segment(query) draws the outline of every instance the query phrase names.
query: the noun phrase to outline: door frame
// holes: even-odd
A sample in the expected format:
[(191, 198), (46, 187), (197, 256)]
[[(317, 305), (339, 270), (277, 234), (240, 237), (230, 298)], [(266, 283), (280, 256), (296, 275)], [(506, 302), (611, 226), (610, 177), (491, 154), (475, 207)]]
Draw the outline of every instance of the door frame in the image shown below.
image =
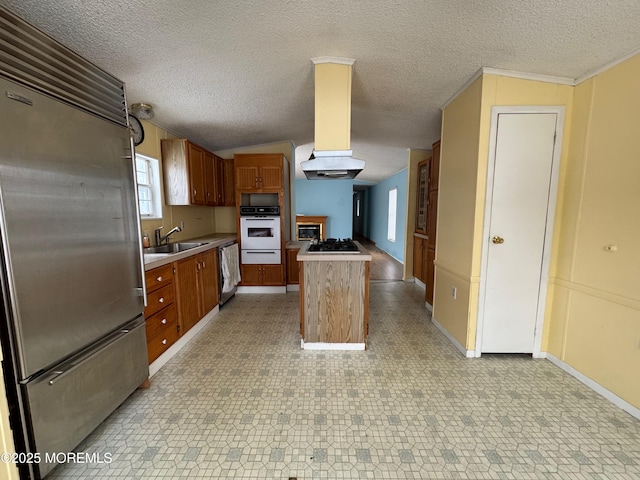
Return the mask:
[(478, 309), (476, 332), (476, 339), (474, 353), (476, 357), (480, 357), (482, 352), (482, 336), (484, 324), (485, 302), (490, 238), (491, 204), (492, 206), (498, 127), (498, 118), (500, 114), (557, 114), (555, 143), (553, 149), (550, 181), (549, 198), (547, 209), (540, 282), (539, 286), (534, 336), (534, 344), (532, 354), (534, 358), (544, 358), (544, 354), (541, 350), (550, 265), (557, 198), (565, 114), (565, 106), (493, 106), (491, 112), (488, 164), (484, 210), (481, 264), (481, 274), (479, 284)]

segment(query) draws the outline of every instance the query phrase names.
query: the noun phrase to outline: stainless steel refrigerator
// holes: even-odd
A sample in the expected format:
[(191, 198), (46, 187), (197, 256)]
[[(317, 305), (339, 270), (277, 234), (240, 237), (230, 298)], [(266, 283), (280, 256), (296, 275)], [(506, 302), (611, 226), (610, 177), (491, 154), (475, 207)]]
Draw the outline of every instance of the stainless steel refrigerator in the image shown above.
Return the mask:
[[(57, 93), (54, 82), (46, 79), (46, 68), (58, 62), (60, 71), (71, 70), (71, 60), (90, 76), (101, 72), (43, 36), (41, 42), (49, 42), (49, 58), (41, 69), (42, 85), (27, 76), (29, 68), (16, 73), (6, 55), (0, 59), (0, 225), (2, 316), (0, 328), (4, 358), (3, 364), (14, 439), (19, 450), (39, 455), (39, 461), (21, 467), (23, 477), (42, 478), (56, 466), (50, 455), (70, 452), (148, 377), (148, 370), (143, 312), (143, 272), (134, 173), (122, 86), (103, 88), (121, 92), (119, 121), (110, 120), (99, 108), (103, 99), (93, 99), (79, 88), (66, 95)], [(111, 81), (106, 74), (96, 84)]]

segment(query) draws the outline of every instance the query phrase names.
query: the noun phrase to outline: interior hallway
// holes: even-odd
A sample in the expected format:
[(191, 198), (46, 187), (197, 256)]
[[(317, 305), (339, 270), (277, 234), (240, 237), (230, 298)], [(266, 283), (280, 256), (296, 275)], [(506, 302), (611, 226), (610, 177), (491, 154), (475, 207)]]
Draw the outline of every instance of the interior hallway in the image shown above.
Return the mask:
[(465, 359), (429, 321), (424, 305), (424, 291), (409, 282), (372, 283), (369, 349), (359, 352), (300, 351), (297, 294), (237, 296), (226, 305), (212, 323), (153, 378), (150, 390), (139, 390), (80, 446), (81, 451), (114, 454), (111, 464), (69, 464), (55, 470), (50, 479), (134, 479), (205, 478), (228, 479), (360, 479), (449, 478), (472, 479), (631, 479), (640, 476), (640, 421), (627, 414), (549, 362), (520, 355)]
[(370, 281), (402, 281), (403, 277), (403, 264), (396, 260), (384, 251), (377, 247), (374, 242), (362, 236), (354, 235), (354, 239), (361, 243), (369, 252), (372, 256), (370, 267)]

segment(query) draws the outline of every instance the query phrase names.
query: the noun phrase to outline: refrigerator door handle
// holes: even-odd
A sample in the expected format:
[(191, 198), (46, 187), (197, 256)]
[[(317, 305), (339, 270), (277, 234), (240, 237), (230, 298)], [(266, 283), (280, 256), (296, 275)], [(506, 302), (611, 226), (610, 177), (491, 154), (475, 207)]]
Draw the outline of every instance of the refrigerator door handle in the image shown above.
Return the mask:
[(114, 337), (110, 338), (109, 342), (106, 343), (93, 350), (87, 354), (76, 360), (74, 362), (68, 369), (58, 370), (51, 372), (55, 375), (48, 380), (48, 384), (53, 386), (58, 380), (71, 373), (85, 362), (95, 356), (115, 342), (129, 333), (130, 329), (123, 329)]
[[(136, 225), (138, 230), (137, 241), (138, 245), (137, 245), (140, 269), (140, 278), (142, 293), (142, 295), (139, 295), (139, 289), (136, 289), (136, 296), (143, 296), (144, 307), (148, 306), (148, 301), (147, 296), (144, 253), (144, 249), (142, 237), (142, 227), (139, 202), (139, 195), (137, 186), (134, 186), (135, 213)], [(126, 159), (130, 160), (130, 167), (133, 173), (133, 179), (137, 178), (135, 154), (135, 149), (132, 135), (130, 141), (130, 152), (133, 154), (125, 156)]]

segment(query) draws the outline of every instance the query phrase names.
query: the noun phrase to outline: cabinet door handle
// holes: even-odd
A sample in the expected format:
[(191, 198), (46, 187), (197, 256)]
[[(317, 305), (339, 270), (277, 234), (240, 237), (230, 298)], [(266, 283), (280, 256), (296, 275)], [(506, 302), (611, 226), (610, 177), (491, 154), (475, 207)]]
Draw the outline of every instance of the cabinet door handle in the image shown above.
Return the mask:
[(163, 345), (166, 345), (167, 343), (167, 339), (163, 339), (162, 342)]
[(156, 280), (159, 282), (160, 282), (164, 279), (163, 278), (162, 276), (158, 276)]
[(167, 319), (165, 318), (164, 317), (161, 321), (161, 324), (165, 324), (167, 323)]
[(160, 297), (158, 301), (160, 303), (164, 303), (164, 298), (162, 297)]

